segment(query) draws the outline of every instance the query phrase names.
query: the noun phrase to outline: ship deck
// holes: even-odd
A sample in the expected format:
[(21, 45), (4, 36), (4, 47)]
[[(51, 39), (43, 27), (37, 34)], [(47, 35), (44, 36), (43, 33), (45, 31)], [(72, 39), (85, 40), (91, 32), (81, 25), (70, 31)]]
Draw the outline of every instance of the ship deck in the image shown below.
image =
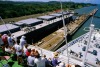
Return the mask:
[[(91, 40), (88, 51), (86, 58), (86, 60), (87, 64), (93, 67), (99, 67), (100, 65), (100, 30), (99, 32), (95, 31), (97, 32), (93, 32), (91, 39)], [(84, 47), (88, 46), (87, 45), (87, 43), (89, 35), (88, 33), (84, 35), (79, 37), (79, 38), (76, 39), (72, 41), (67, 45), (69, 45), (68, 49), (70, 56), (70, 58), (75, 58), (77, 60), (81, 61), (81, 63), (84, 57), (84, 52), (85, 54)], [(61, 54), (66, 56), (66, 52), (67, 54), (66, 49), (66, 45), (64, 46), (57, 51), (62, 53)], [(96, 64), (97, 60), (98, 58), (99, 64)], [(81, 56), (80, 54), (81, 52)]]
[[(54, 52), (47, 50), (44, 49), (37, 46), (30, 45), (28, 48), (38, 50), (38, 52), (39, 52), (41, 56), (46, 55), (46, 58), (51, 58), (51, 60), (54, 56), (53, 52), (54, 54)], [(67, 61), (68, 57), (64, 55), (60, 54), (58, 56), (58, 60), (66, 64), (68, 64)], [(72, 58), (70, 58), (69, 64), (80, 64), (81, 62)]]

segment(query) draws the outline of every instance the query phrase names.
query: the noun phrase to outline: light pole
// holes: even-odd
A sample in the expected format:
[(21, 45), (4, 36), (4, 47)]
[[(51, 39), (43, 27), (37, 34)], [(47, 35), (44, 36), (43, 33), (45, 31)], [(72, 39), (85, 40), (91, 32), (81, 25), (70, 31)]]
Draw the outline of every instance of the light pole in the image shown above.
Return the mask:
[(63, 23), (64, 31), (64, 36), (67, 47), (67, 59), (68, 57), (67, 62), (69, 65), (69, 59), (68, 50), (67, 39), (66, 35), (67, 37), (67, 29), (65, 24), (64, 17), (63, 13), (62, 4), (61, 0), (60, 0), (61, 10)]

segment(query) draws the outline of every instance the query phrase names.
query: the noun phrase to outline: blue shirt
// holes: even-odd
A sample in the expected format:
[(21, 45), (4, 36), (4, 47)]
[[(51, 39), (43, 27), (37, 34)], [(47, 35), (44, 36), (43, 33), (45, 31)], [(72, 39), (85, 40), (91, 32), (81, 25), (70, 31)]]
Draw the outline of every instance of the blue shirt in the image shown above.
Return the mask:
[(52, 60), (52, 64), (53, 66), (57, 66), (58, 65), (58, 61), (57, 58), (53, 58)]

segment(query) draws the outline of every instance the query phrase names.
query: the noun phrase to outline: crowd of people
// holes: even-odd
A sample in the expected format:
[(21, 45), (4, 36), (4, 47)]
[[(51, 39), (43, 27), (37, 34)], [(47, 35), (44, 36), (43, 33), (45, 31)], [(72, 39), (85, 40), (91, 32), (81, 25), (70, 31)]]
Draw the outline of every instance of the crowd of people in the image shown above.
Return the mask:
[(41, 56), (39, 52), (37, 51), (39, 50), (33, 49), (28, 48), (29, 45), (28, 45), (26, 40), (24, 39), (27, 37), (23, 36), (21, 38), (19, 43), (18, 40), (14, 35), (9, 34), (7, 35), (8, 34), (1, 35), (0, 33), (0, 47), (1, 45), (0, 49), (2, 46), (2, 50), (8, 54), (9, 55), (13, 54), (14, 61), (16, 59), (17, 60), (19, 65), (22, 65), (26, 67), (72, 67), (69, 65), (65, 66), (65, 63), (62, 62), (58, 60), (58, 53), (54, 53), (54, 54), (53, 58), (46, 58), (46, 55)]

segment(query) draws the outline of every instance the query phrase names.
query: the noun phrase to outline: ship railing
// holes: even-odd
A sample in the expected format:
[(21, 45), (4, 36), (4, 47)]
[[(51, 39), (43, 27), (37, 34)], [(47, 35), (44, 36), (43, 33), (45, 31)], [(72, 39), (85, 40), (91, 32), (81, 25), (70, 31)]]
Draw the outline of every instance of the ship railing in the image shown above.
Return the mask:
[(68, 44), (68, 48), (69, 47), (73, 45), (77, 42), (83, 39), (85, 35), (89, 34), (87, 33), (85, 34), (84, 34), (74, 40), (63, 46), (57, 50), (56, 51), (60, 53), (61, 53), (63, 49), (63, 52), (67, 47)]
[[(96, 64), (86, 61), (86, 64), (84, 65), (91, 67), (91, 66), (94, 67), (98, 67), (100, 65)], [(77, 57), (73, 55), (70, 55), (70, 58), (72, 58), (81, 62), (82, 62), (82, 59)], [(73, 63), (74, 63), (74, 62), (73, 61)]]

